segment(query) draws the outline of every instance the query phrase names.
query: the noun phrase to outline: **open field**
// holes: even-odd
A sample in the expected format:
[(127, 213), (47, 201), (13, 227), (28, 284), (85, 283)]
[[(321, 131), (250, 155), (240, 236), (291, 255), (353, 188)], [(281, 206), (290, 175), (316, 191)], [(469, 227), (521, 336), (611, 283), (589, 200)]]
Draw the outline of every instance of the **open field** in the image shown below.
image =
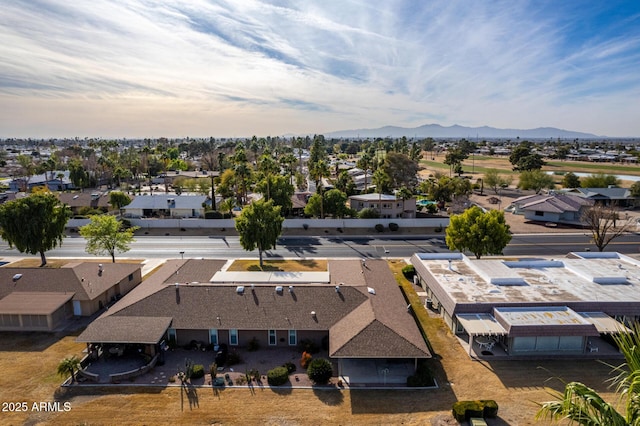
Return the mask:
[[(416, 301), (418, 288), (404, 279), (400, 271), (405, 264), (402, 260), (390, 260), (390, 266), (419, 314), (434, 353), (430, 365), (440, 387), (435, 390), (364, 390), (272, 389), (268, 387), (257, 389), (253, 392), (247, 388), (227, 388), (219, 391), (208, 387), (190, 389), (188, 394), (179, 388), (122, 386), (117, 388), (59, 388), (62, 379), (55, 374), (57, 363), (68, 355), (80, 356), (85, 345), (74, 342), (77, 332), (65, 336), (40, 333), (0, 333), (0, 400), (4, 402), (27, 402), (28, 412), (0, 412), (0, 424), (84, 424), (99, 425), (122, 424), (223, 424), (310, 425), (339, 424), (368, 425), (372, 424), (439, 425), (452, 425), (451, 404), (460, 399), (495, 399), (499, 405), (499, 418), (488, 422), (492, 426), (536, 424), (533, 417), (537, 409), (535, 402), (549, 399), (548, 389), (562, 390), (562, 381), (550, 378), (559, 377), (566, 381), (579, 380), (594, 388), (610, 400), (614, 397), (604, 381), (610, 377), (610, 368), (596, 361), (473, 361), (440, 318), (425, 310), (422, 304)], [(32, 411), (32, 403), (43, 401), (70, 402), (71, 411), (52, 413)]]
[(263, 268), (261, 269), (258, 260), (250, 259), (242, 259), (238, 260), (234, 260), (232, 264), (228, 269), (230, 271), (274, 271), (297, 272), (320, 271), (327, 271), (327, 261), (323, 259), (317, 259), (297, 260), (293, 259), (273, 260), (263, 260)]

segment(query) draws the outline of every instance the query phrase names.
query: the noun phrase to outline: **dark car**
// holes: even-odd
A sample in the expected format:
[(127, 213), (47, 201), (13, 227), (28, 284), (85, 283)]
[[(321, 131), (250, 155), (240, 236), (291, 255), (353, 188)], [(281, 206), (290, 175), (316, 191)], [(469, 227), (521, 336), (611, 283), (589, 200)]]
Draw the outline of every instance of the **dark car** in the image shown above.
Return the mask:
[(226, 344), (220, 344), (218, 350), (216, 353), (215, 360), (216, 365), (220, 366), (224, 365), (227, 359), (228, 352), (228, 348)]

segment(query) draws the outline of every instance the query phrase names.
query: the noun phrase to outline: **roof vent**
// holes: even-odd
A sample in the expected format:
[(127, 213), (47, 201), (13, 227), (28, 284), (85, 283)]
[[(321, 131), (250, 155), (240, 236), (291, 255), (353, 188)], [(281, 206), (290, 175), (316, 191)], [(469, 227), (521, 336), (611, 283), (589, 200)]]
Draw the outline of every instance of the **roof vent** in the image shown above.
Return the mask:
[(283, 290), (283, 287), (281, 286), (276, 286), (275, 289), (276, 293), (282, 294)]
[(291, 284), (288, 288), (289, 292), (292, 293), (294, 289), (294, 288)]
[(338, 286), (335, 286), (335, 289), (336, 293), (340, 293), (340, 286), (336, 285)]
[(371, 287), (367, 287), (368, 294), (369, 293), (373, 295), (375, 295), (376, 294), (375, 289)]
[(18, 281), (18, 280), (22, 278), (22, 274), (20, 274), (18, 273), (14, 275), (12, 279), (14, 283)]
[(244, 286), (237, 286), (236, 289), (236, 293), (241, 295), (244, 294)]

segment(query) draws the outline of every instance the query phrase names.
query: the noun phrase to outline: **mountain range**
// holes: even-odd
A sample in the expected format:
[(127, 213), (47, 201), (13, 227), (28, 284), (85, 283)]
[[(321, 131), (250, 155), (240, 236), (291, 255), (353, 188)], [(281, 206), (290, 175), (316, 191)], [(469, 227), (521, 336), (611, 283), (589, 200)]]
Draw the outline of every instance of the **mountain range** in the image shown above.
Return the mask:
[(366, 129), (344, 130), (326, 133), (324, 137), (337, 138), (364, 138), (387, 137), (398, 138), (403, 136), (424, 138), (428, 137), (437, 138), (466, 138), (472, 140), (477, 139), (493, 139), (497, 138), (504, 139), (554, 139), (558, 138), (565, 139), (589, 139), (603, 137), (592, 134), (549, 127), (544, 127), (532, 129), (502, 129), (485, 126), (479, 127), (468, 127), (456, 125), (446, 127), (438, 124), (427, 124), (418, 127), (410, 128), (394, 126), (386, 126), (374, 129)]

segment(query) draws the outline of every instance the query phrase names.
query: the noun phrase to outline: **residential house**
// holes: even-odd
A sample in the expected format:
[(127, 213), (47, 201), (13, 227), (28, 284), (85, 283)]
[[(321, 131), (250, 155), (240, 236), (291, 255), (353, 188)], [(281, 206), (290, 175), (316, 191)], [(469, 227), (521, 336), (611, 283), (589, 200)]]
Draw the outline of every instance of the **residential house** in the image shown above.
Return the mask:
[(34, 330), (52, 331), (64, 327), (68, 319), (74, 316), (91, 316), (130, 291), (141, 282), (141, 270), (139, 264), (125, 263), (103, 263), (83, 262), (66, 264), (60, 268), (17, 268), (6, 266), (0, 268), (0, 304), (0, 330), (17, 330), (21, 331)]
[(613, 187), (601, 188), (576, 188), (569, 190), (570, 192), (586, 199), (593, 200), (595, 203), (605, 205), (610, 205), (618, 207), (634, 207), (638, 199), (632, 196), (629, 188), (621, 188), (611, 186)]
[(98, 209), (107, 212), (112, 207), (109, 203), (109, 192), (63, 192), (58, 194), (58, 197), (61, 202), (69, 206), (74, 215), (80, 214), (80, 211), (85, 208)]
[(328, 260), (327, 270), (318, 272), (232, 272), (225, 269), (226, 260), (191, 259), (169, 261), (142, 284), (87, 327), (77, 340), (95, 346), (145, 344), (145, 353), (156, 354), (164, 341), (182, 346), (193, 341), (214, 345), (225, 344), (231, 347), (245, 347), (253, 341), (266, 348), (291, 347), (306, 339), (328, 349), (329, 357), (337, 361), (341, 375), (346, 375), (363, 360), (392, 359), (415, 367), (418, 359), (429, 358), (431, 355), (391, 271), (384, 260)]
[(514, 209), (513, 214), (524, 214), (526, 220), (564, 224), (581, 225), (584, 211), (594, 205), (593, 201), (571, 193), (557, 194), (538, 194), (521, 197), (512, 202)]
[(9, 183), (9, 190), (16, 192), (28, 192), (35, 187), (41, 186), (45, 186), (52, 191), (63, 191), (73, 189), (75, 188), (69, 177), (70, 172), (67, 170), (65, 171), (59, 171), (49, 172), (42, 174), (34, 175), (27, 177), (17, 177), (12, 179)]
[(211, 202), (208, 197), (199, 195), (152, 195), (148, 196), (138, 196), (128, 205), (122, 209), (125, 217), (137, 217), (178, 218), (199, 218), (204, 217), (205, 208), (204, 205)]
[(416, 218), (416, 199), (412, 198), (404, 200), (394, 195), (372, 193), (374, 194), (365, 194), (349, 196), (349, 204), (350, 208), (359, 211), (366, 208), (371, 208), (377, 210), (380, 214), (381, 218)]
[(605, 350), (609, 356), (619, 356), (619, 352), (606, 336), (626, 329), (625, 325), (640, 319), (640, 278), (637, 273), (640, 267), (640, 261), (617, 253), (587, 253), (572, 253), (565, 258), (538, 257), (530, 259), (471, 259), (460, 253), (417, 253), (410, 259), (417, 272), (416, 281), (426, 293), (428, 307), (441, 315), (447, 326), (467, 344), (471, 355), (514, 358), (541, 357), (579, 357), (601, 355)]

